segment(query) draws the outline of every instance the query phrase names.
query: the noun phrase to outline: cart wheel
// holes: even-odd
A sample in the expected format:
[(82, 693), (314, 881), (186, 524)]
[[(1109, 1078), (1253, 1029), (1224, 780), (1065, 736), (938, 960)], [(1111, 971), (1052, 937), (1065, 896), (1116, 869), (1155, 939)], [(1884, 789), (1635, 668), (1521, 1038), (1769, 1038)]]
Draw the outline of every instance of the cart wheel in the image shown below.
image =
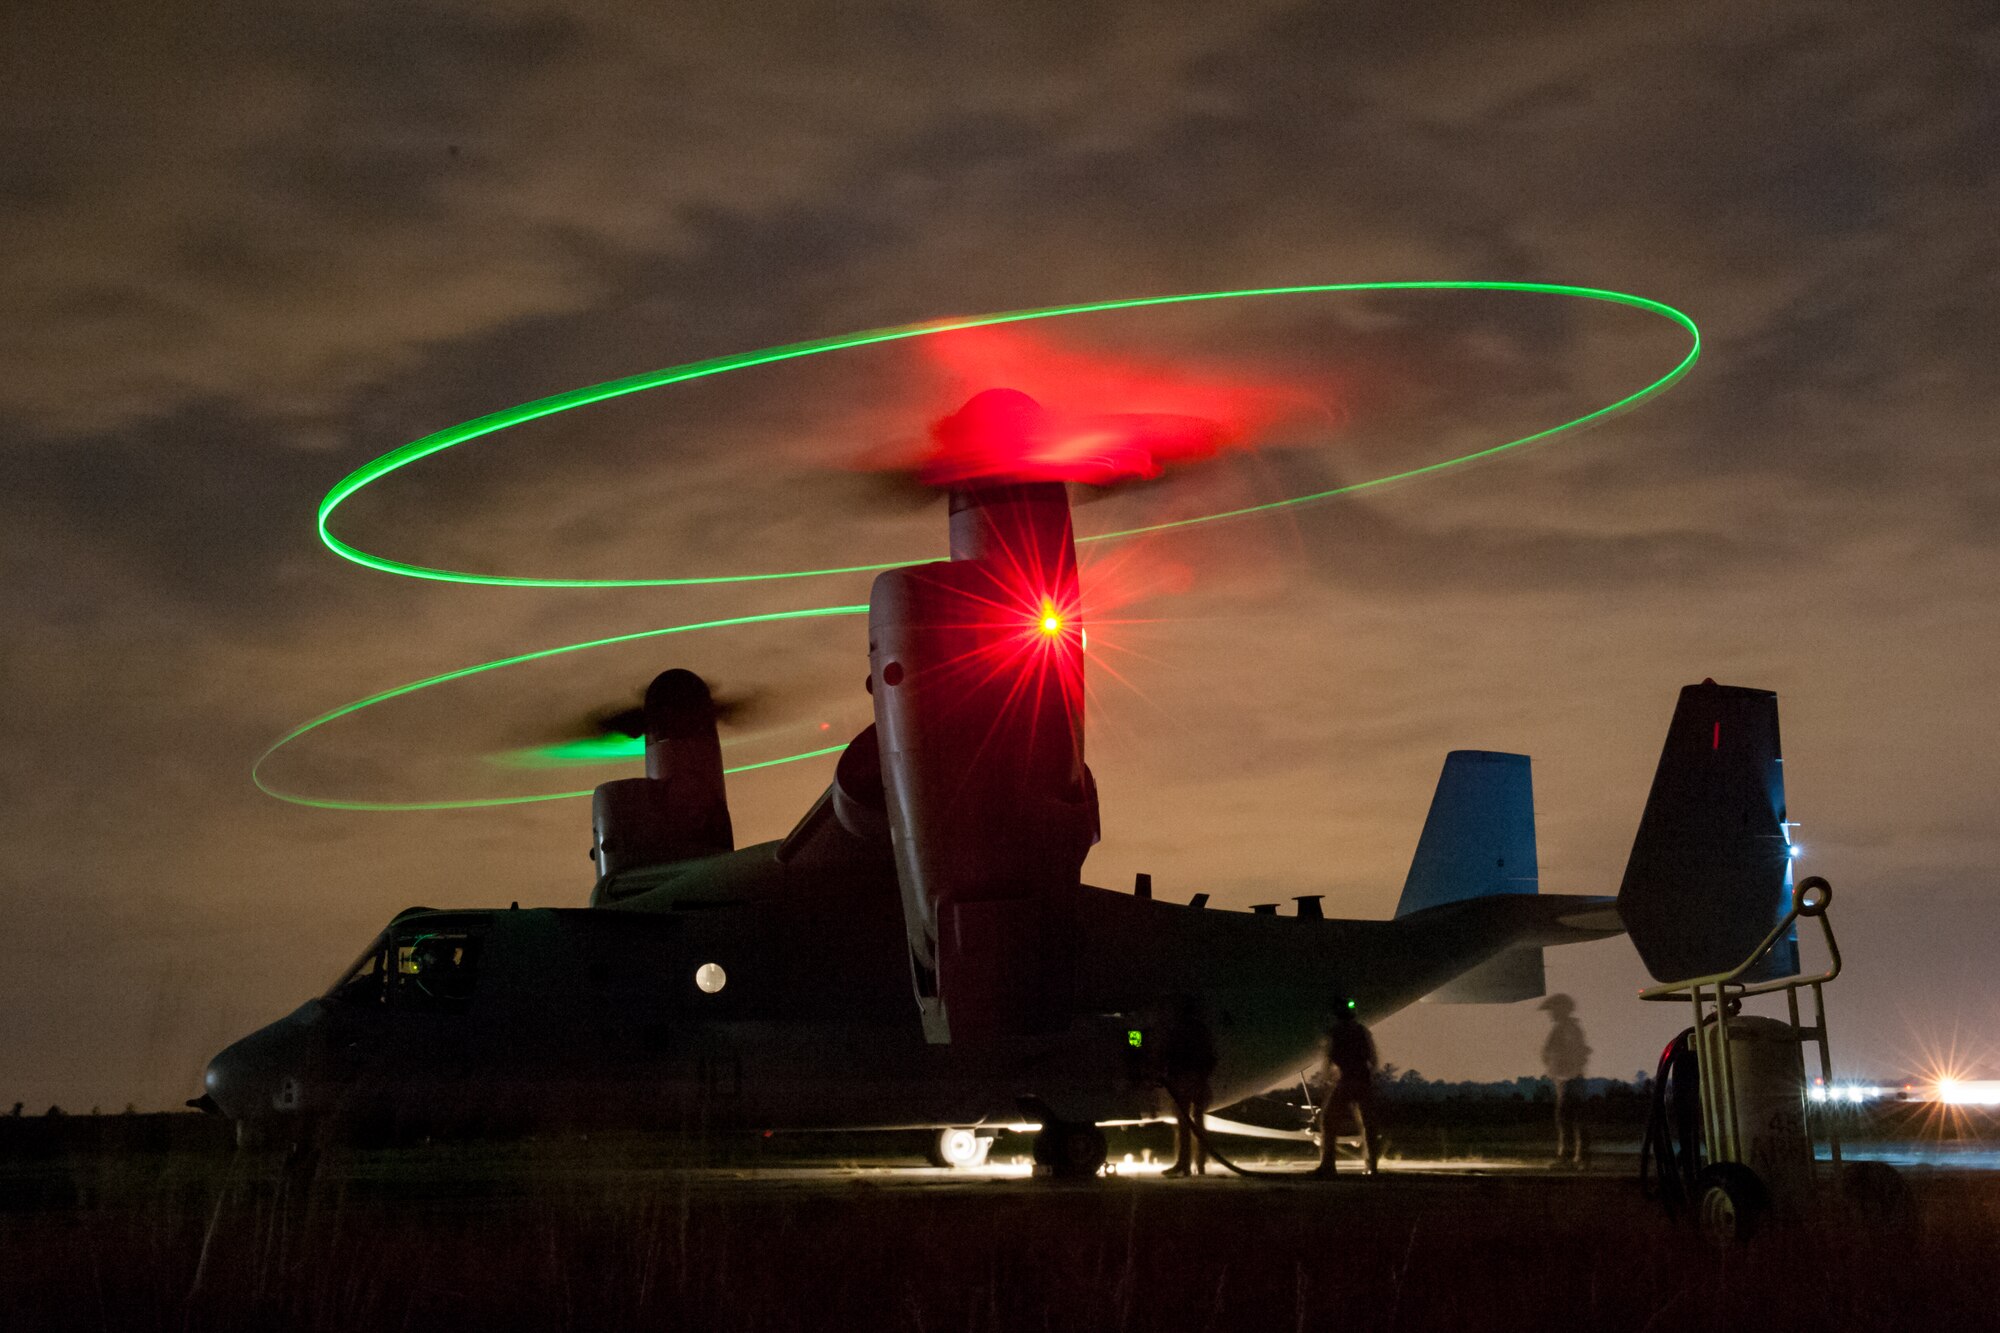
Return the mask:
[(1846, 1163), (1841, 1174), (1841, 1191), (1848, 1204), (1861, 1221), (1873, 1227), (1892, 1228), (1908, 1225), (1913, 1212), (1910, 1194), (1901, 1173), (1887, 1163), (1871, 1161)]
[(1769, 1203), (1767, 1190), (1754, 1172), (1742, 1164), (1723, 1162), (1706, 1167), (1697, 1180), (1698, 1207), (1697, 1222), (1703, 1236), (1719, 1247), (1747, 1242), (1756, 1232)]

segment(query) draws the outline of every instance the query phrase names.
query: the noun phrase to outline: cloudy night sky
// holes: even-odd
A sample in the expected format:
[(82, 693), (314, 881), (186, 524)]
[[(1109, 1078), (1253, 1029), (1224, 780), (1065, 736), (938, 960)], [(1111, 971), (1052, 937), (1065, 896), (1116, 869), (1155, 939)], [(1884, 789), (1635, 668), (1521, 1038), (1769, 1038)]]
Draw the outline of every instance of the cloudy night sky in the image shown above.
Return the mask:
[[(450, 423), (560, 390), (722, 353), (916, 320), (1125, 296), (1370, 279), (1528, 279), (1628, 290), (1688, 311), (1707, 338), (1698, 367), (1659, 400), (1580, 433), (1466, 468), (1273, 515), (1086, 549), (1085, 593), (1101, 611), (1090, 742), (1106, 823), (1085, 877), (1229, 907), (1324, 892), (1330, 915), (1390, 914), (1445, 751), (1465, 746), (1533, 755), (1545, 891), (1615, 892), (1678, 687), (1704, 678), (1777, 690), (1803, 870), (1831, 878), (1849, 971), (1830, 992), (1837, 1063), (1888, 1078), (1951, 1052), (2000, 1077), (1996, 659), (2000, 659), (1999, 26), (1989, 5), (1188, 4), (707, 6), (412, 0), (400, 4), (10, 5), (0, 23), (0, 933), (0, 1103), (177, 1106), (221, 1044), (317, 992), (404, 906), (581, 905), (589, 892), (587, 801), (420, 814), (305, 809), (258, 792), (251, 762), (306, 718), (398, 683), (525, 650), (709, 618), (865, 601), (866, 575), (716, 587), (547, 592), (402, 580), (335, 558), (313, 530), (319, 497), (363, 461)], [(980, 384), (918, 344), (889, 344), (650, 393), (566, 415), (427, 460), (356, 498), (334, 521), (344, 539), (402, 560), (511, 574), (635, 577), (758, 572), (941, 555), (942, 507), (869, 470)], [(1280, 385), (1303, 405), (1250, 451), (1079, 504), (1084, 534), (1326, 489), (1496, 444), (1609, 403), (1672, 368), (1687, 339), (1646, 313), (1537, 295), (1377, 294), (1274, 299), (1023, 325), (1022, 357)], [(866, 722), (864, 622), (841, 617), (632, 643), (467, 680), (328, 725), (271, 760), (273, 785), (336, 800), (413, 801), (581, 789), (630, 769), (526, 770), (493, 762), (684, 664), (750, 704), (728, 738), (742, 763), (840, 740)], [(1378, 1029), (1383, 1058), (1438, 1078), (1534, 1073), (1545, 1020), (1526, 1006), (1410, 1009)], [(1627, 942), (1552, 950), (1549, 985), (1577, 995), (1599, 1075), (1647, 1068), (1681, 1016), (1630, 999), (1647, 978)], [(781, 836), (830, 777), (824, 758), (731, 779), (739, 842)]]

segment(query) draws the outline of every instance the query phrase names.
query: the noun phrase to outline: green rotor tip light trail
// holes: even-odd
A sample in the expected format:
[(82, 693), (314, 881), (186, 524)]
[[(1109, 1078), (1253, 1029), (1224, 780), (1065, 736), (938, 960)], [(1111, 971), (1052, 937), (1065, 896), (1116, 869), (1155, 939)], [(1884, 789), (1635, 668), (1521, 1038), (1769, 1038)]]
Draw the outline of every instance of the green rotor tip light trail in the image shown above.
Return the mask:
[(1658, 315), (1682, 328), (1691, 340), (1685, 356), (1663, 376), (1613, 403), (1538, 432), (1446, 460), (1328, 490), (1143, 528), (1079, 538), (1083, 541), (1101, 541), (1294, 506), (1426, 474), (1555, 436), (1635, 405), (1661, 392), (1687, 373), (1700, 355), (1700, 333), (1690, 316), (1660, 302), (1627, 293), (1573, 285), (1501, 281), (1408, 281), (1327, 284), (1221, 291), (1116, 300), (952, 318), (834, 336), (697, 361), (564, 392), (490, 414), (437, 431), (372, 460), (338, 482), (321, 501), (316, 524), (324, 544), (346, 559), (389, 573), (430, 580), (527, 588), (592, 588), (690, 586), (754, 582), (879, 571), (908, 564), (910, 560), (758, 573), (615, 579), (519, 576), (450, 570), (404, 562), (365, 551), (332, 534), (328, 523), (341, 504), (369, 485), (424, 458), (522, 424), (622, 396), (788, 360), (981, 327), (1099, 313), (1223, 300), (1342, 293), (1414, 291), (1498, 292), (1552, 295), (1626, 306)]
[[(268, 795), (293, 803), (316, 808), (349, 811), (406, 811), (478, 808), (525, 804), (589, 796), (589, 789), (493, 798), (470, 798), (415, 802), (379, 802), (322, 798), (286, 791), (270, 784), (261, 773), (265, 764), (281, 749), (320, 727), (378, 705), (442, 685), (499, 670), (583, 651), (679, 634), (785, 621), (866, 614), (867, 606), (860, 603), (726, 618), (650, 629), (528, 652), (452, 670), (401, 685), (334, 708), (291, 730), (268, 747), (252, 767), (253, 782)], [(726, 773), (756, 771), (835, 753), (845, 746), (831, 746), (725, 769)]]
[[(332, 533), (329, 522), (339, 506), (366, 487), (417, 461), (528, 422), (622, 396), (788, 360), (994, 325), (1212, 301), (1351, 293), (1408, 292), (1490, 292), (1556, 296), (1628, 307), (1662, 317), (1687, 333), (1688, 350), (1666, 373), (1620, 399), (1547, 428), (1451, 458), (1322, 491), (1141, 527), (1077, 537), (1080, 543), (1108, 541), (1289, 508), (1426, 475), (1555, 437), (1624, 411), (1660, 394), (1690, 371), (1701, 353), (1701, 331), (1688, 315), (1657, 300), (1607, 289), (1541, 282), (1448, 280), (1335, 283), (1217, 291), (1093, 302), (929, 321), (829, 337), (697, 361), (560, 393), (442, 429), (380, 456), (341, 479), (322, 499), (317, 514), (318, 533), (330, 550), (347, 559), (391, 574), (436, 581), (525, 588), (638, 588), (750, 583), (880, 571), (908, 564), (908, 560), (770, 572), (617, 579), (524, 576), (452, 570), (406, 562), (363, 550)], [(400, 803), (331, 800), (286, 792), (267, 784), (260, 770), (279, 750), (314, 729), (372, 706), (455, 680), (558, 655), (663, 635), (782, 620), (863, 614), (867, 606), (832, 606), (684, 624), (536, 651), (447, 672), (343, 705), (292, 730), (267, 749), (252, 768), (253, 781), (268, 794), (297, 804), (340, 810), (438, 810), (522, 804), (590, 795), (588, 789), (511, 797)], [(835, 753), (836, 745), (726, 770), (733, 773), (775, 766)]]

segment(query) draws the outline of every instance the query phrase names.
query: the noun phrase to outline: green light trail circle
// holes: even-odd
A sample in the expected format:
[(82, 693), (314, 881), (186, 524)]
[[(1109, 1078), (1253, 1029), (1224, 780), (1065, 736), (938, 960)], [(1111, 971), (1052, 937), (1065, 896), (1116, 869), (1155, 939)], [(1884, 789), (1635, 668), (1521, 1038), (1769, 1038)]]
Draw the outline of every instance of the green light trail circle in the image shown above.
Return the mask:
[(1605, 289), (1539, 282), (1450, 280), (1339, 283), (1232, 290), (1134, 298), (963, 317), (846, 334), (697, 361), (560, 393), (442, 429), (373, 459), (338, 482), (321, 501), (316, 521), (322, 542), (341, 557), (384, 572), (428, 580), (526, 588), (600, 588), (716, 585), (874, 572), (899, 567), (911, 560), (762, 573), (623, 579), (537, 577), (474, 573), (414, 564), (367, 552), (332, 534), (328, 522), (340, 505), (367, 486), (422, 459), (518, 425), (613, 398), (787, 360), (980, 327), (1132, 309), (1246, 298), (1343, 293), (1414, 291), (1503, 292), (1561, 296), (1635, 308), (1667, 319), (1689, 335), (1689, 348), (1679, 362), (1658, 379), (1612, 403), (1537, 432), (1448, 459), (1335, 488), (1226, 511), (1079, 538), (1079, 542), (1106, 541), (1279, 510), (1402, 481), (1495, 455), (1567, 432), (1637, 405), (1669, 388), (1692, 368), (1701, 353), (1700, 330), (1687, 314), (1653, 299)]
[[(1688, 351), (1667, 373), (1620, 399), (1542, 430), (1455, 457), (1326, 490), (1214, 513), (1076, 538), (1079, 543), (1102, 542), (1275, 511), (1411, 479), (1555, 437), (1629, 409), (1665, 391), (1690, 371), (1701, 353), (1701, 331), (1688, 315), (1659, 301), (1607, 289), (1539, 282), (1446, 280), (1338, 283), (1232, 290), (1116, 300), (964, 317), (847, 334), (692, 362), (546, 397), (437, 431), (372, 460), (340, 480), (321, 501), (316, 523), (323, 543), (343, 558), (384, 572), (434, 581), (526, 588), (618, 588), (736, 584), (882, 571), (911, 563), (907, 560), (765, 573), (625, 579), (529, 577), (450, 570), (404, 562), (363, 550), (333, 535), (328, 524), (337, 508), (363, 488), (421, 459), (528, 422), (625, 395), (787, 360), (974, 328), (1112, 311), (1256, 297), (1410, 291), (1503, 292), (1561, 296), (1624, 306), (1661, 316), (1688, 334)], [(687, 623), (543, 649), (444, 672), (342, 705), (291, 730), (267, 748), (252, 766), (252, 781), (267, 795), (299, 805), (342, 811), (427, 811), (519, 805), (589, 796), (591, 789), (506, 797), (400, 802), (325, 799), (283, 790), (267, 783), (261, 771), (278, 751), (324, 725), (374, 706), (447, 683), (560, 655), (669, 635), (771, 622), (865, 614), (866, 604), (819, 607)], [(845, 746), (837, 745), (729, 768), (732, 775), (834, 754)]]
[[(452, 670), (398, 686), (340, 706), (297, 726), (269, 746), (252, 766), (252, 780), (264, 794), (298, 805), (330, 810), (380, 812), (429, 811), (518, 805), (591, 796), (591, 789), (491, 798), (469, 798), (415, 802), (378, 802), (322, 798), (283, 790), (265, 781), (261, 769), (279, 750), (320, 727), (363, 710), (437, 686), (510, 667), (582, 651), (683, 633), (794, 620), (859, 615), (867, 613), (866, 604), (821, 607), (743, 616), (650, 629), (528, 652)], [(832, 754), (844, 748), (845, 743), (725, 769), (730, 774), (759, 770)]]

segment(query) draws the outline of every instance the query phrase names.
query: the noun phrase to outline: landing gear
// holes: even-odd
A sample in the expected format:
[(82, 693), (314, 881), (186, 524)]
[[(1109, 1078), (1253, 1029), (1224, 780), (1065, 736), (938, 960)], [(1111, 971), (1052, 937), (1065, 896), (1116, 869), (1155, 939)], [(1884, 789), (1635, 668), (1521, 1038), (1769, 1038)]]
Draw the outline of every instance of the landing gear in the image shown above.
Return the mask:
[(322, 1125), (290, 1114), (281, 1118), (268, 1117), (237, 1120), (234, 1127), (237, 1150), (242, 1157), (255, 1159), (257, 1174), (268, 1173), (282, 1188), (301, 1191), (309, 1188), (317, 1177), (321, 1163)]
[(251, 1153), (263, 1153), (279, 1149), (288, 1159), (307, 1154), (315, 1147), (319, 1137), (319, 1125), (294, 1114), (281, 1117), (270, 1116), (240, 1119), (234, 1123), (235, 1144), (239, 1150)]
[(1697, 1180), (1697, 1222), (1703, 1236), (1714, 1244), (1725, 1247), (1747, 1241), (1755, 1234), (1769, 1206), (1768, 1193), (1754, 1172), (1739, 1163), (1721, 1162), (1706, 1167)]
[(1888, 1164), (1874, 1161), (1859, 1161), (1845, 1164), (1840, 1181), (1842, 1196), (1856, 1216), (1867, 1225), (1891, 1231), (1910, 1225), (1914, 1211), (1908, 1188), (1900, 1172)]
[(977, 1167), (985, 1162), (993, 1146), (994, 1138), (980, 1135), (972, 1129), (948, 1128), (936, 1132), (927, 1148), (927, 1157), (933, 1166), (946, 1168), (963, 1169)]
[(1108, 1154), (1108, 1146), (1104, 1133), (1094, 1124), (1048, 1120), (1036, 1135), (1033, 1146), (1034, 1174), (1062, 1179), (1088, 1179), (1097, 1175), (1104, 1167)]

